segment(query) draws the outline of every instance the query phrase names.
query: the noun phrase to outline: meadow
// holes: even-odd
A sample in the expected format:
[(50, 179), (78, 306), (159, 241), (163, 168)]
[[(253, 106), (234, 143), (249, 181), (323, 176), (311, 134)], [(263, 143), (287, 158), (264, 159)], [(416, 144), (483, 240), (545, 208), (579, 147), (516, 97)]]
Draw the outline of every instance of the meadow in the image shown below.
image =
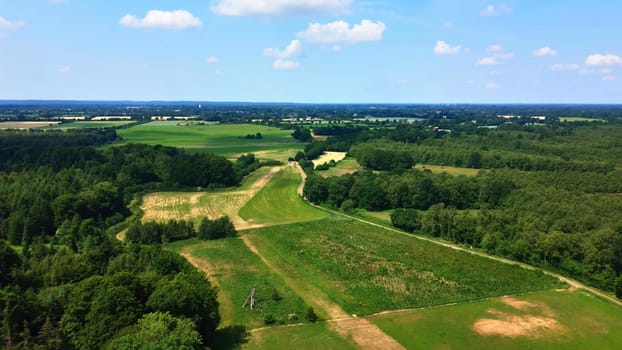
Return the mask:
[(480, 171), (480, 169), (467, 168), (461, 167), (448, 166), (425, 164), (416, 164), (415, 169), (424, 170), (428, 170), (435, 174), (442, 173), (446, 173), (449, 175), (460, 176), (458, 175), (471, 176), (476, 176)]
[(616, 349), (622, 342), (622, 317), (618, 308), (583, 291), (570, 289), (548, 291), (484, 301), (370, 316), (368, 319), (409, 349), (554, 349)]
[(76, 122), (56, 124), (56, 125), (45, 127), (45, 129), (61, 129), (63, 130), (72, 129), (101, 128), (115, 128), (135, 123), (135, 121), (76, 121)]
[[(177, 122), (163, 121), (155, 121), (118, 131), (118, 135), (123, 138), (122, 143), (141, 143), (153, 145), (158, 144), (168, 146), (185, 148), (194, 151), (206, 151), (230, 158), (235, 158), (242, 154), (253, 153), (262, 160), (268, 159), (284, 161), (303, 148), (303, 144), (290, 137), (291, 131), (265, 126), (250, 124), (208, 124), (204, 125), (190, 124), (185, 125)], [(261, 139), (246, 138), (247, 134), (254, 136), (258, 133), (262, 135)]]
[(436, 305), (474, 300), (502, 295), (549, 289), (562, 286), (560, 282), (537, 271), (523, 269), (515, 265), (502, 264), (496, 261), (443, 247), (346, 218), (335, 216), (324, 220), (250, 230), (247, 237), (267, 259), (288, 267), (287, 273), (299, 280), (303, 280), (326, 293), (333, 303), (341, 306), (349, 314), (363, 315), (388, 310)]
[(361, 165), (357, 161), (355, 158), (348, 157), (338, 162), (335, 167), (330, 167), (328, 170), (318, 171), (317, 172), (320, 176), (325, 177), (341, 176), (343, 175), (350, 174), (363, 169)]

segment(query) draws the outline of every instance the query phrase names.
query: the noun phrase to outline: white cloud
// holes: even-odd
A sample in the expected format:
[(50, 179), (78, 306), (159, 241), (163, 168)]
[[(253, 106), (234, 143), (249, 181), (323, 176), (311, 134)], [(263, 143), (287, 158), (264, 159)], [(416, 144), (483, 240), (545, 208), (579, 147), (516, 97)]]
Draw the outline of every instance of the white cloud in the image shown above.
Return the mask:
[(486, 84), (486, 88), (489, 89), (500, 89), (500, 87), (497, 83), (493, 82), (489, 82)]
[(487, 66), (500, 64), (499, 63), (496, 57), (486, 57), (481, 59), (476, 62), (476, 65), (481, 66)]
[(214, 64), (220, 62), (220, 59), (218, 57), (212, 56), (210, 56), (206, 58), (206, 62), (209, 64)]
[(613, 81), (617, 80), (617, 77), (614, 75), (605, 75), (607, 76), (603, 76), (602, 79), (604, 81)]
[(486, 17), (499, 15), (501, 14), (510, 13), (514, 10), (513, 9), (510, 5), (503, 4), (499, 4), (501, 5), (489, 5), (480, 12), (481, 15)]
[(62, 66), (57, 69), (57, 72), (64, 74), (69, 73), (71, 71), (71, 67), (67, 66)]
[(346, 13), (353, 0), (216, 0), (215, 4), (210, 8), (214, 13), (227, 16), (245, 16), (249, 15), (268, 16), (277, 16), (293, 14), (314, 14), (327, 13), (331, 14), (340, 13)]
[(22, 21), (12, 21), (8, 20), (3, 17), (0, 16), (0, 29), (14, 29), (22, 27), (26, 24)]
[(299, 40), (294, 39), (290, 43), (284, 50), (280, 50), (275, 48), (268, 48), (264, 50), (264, 55), (270, 57), (281, 59), (286, 59), (298, 57), (302, 54), (302, 45)]
[(272, 67), (277, 70), (291, 70), (299, 68), (300, 64), (296, 61), (284, 59), (276, 59), (273, 63)]
[(554, 64), (549, 67), (552, 71), (575, 71), (580, 69), (580, 65), (576, 64)]
[(377, 41), (381, 40), (386, 27), (384, 23), (380, 21), (375, 22), (368, 20), (362, 20), (360, 24), (355, 24), (350, 28), (349, 23), (341, 20), (325, 24), (315, 23), (310, 23), (306, 31), (297, 33), (297, 36), (305, 40), (313, 43), (336, 44), (350, 44), (362, 42)]
[(440, 40), (437, 40), (436, 44), (433, 50), (436, 55), (454, 55), (459, 53), (462, 47), (458, 46), (453, 47), (444, 41)]
[(592, 66), (609, 66), (622, 65), (622, 57), (612, 54), (595, 54), (589, 55), (586, 59), (585, 64)]
[(454, 27), (454, 23), (450, 22), (446, 22), (442, 24), (443, 28), (448, 29), (453, 29)]
[(496, 44), (492, 45), (490, 45), (487, 49), (488, 52), (494, 53), (503, 52), (504, 49), (503, 46)]
[(532, 50), (532, 55), (536, 57), (552, 57), (557, 55), (557, 51), (547, 46), (540, 48), (533, 51)]
[(120, 24), (124, 26), (138, 28), (158, 28), (180, 30), (192, 27), (199, 27), (203, 25), (199, 18), (193, 16), (190, 12), (183, 10), (168, 11), (154, 10), (150, 10), (141, 20), (132, 15), (128, 14), (121, 18)]

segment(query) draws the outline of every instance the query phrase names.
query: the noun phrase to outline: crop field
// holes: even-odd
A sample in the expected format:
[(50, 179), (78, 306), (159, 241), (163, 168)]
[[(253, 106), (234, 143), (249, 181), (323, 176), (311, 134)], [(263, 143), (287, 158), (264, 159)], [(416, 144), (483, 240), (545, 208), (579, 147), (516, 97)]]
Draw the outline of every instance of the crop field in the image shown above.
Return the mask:
[[(294, 140), (290, 135), (292, 130), (283, 130), (272, 127), (248, 124), (236, 124), (180, 125), (166, 121), (156, 121), (117, 131), (123, 139), (123, 143), (142, 143), (154, 145), (159, 144), (167, 146), (178, 147), (194, 150), (207, 151), (234, 159), (241, 154), (265, 152), (264, 155), (271, 155), (270, 159), (285, 161), (303, 148), (304, 144)], [(247, 135), (255, 135), (261, 133), (262, 139), (246, 138)]]
[(425, 164), (417, 164), (414, 168), (421, 170), (429, 170), (433, 173), (446, 173), (450, 175), (459, 176), (457, 175), (474, 176), (479, 173), (480, 169), (467, 168), (448, 166), (435, 165)]
[(143, 214), (142, 221), (176, 219), (191, 220), (198, 224), (202, 217), (213, 219), (228, 215), (238, 230), (252, 227), (252, 225), (238, 215), (238, 211), (269, 182), (272, 177), (284, 168), (282, 167), (262, 167), (246, 178), (241, 187), (207, 192), (158, 192), (145, 195), (141, 207)]
[(564, 117), (559, 119), (562, 122), (608, 122), (604, 119), (595, 118), (575, 117)]
[(74, 129), (97, 128), (106, 128), (110, 127), (114, 128), (134, 123), (134, 121), (76, 121), (76, 122), (56, 124), (55, 126), (46, 127), (46, 129)]
[(47, 127), (56, 125), (60, 122), (52, 121), (4, 121), (0, 123), (0, 129), (29, 129)]
[(565, 289), (556, 291), (548, 291), (478, 302), (370, 316), (368, 319), (409, 349), (588, 349), (616, 349), (622, 342), (622, 315), (619, 309), (611, 304), (579, 290)]
[(336, 162), (337, 163), (344, 159), (345, 158), (347, 153), (345, 152), (336, 152), (326, 151), (318, 158), (313, 160), (312, 162), (314, 165), (316, 167), (325, 163), (329, 163), (331, 160)]
[(260, 225), (264, 226), (269, 225), (283, 224), (308, 221), (321, 219), (327, 217), (327, 213), (310, 206), (301, 199), (297, 193), (297, 188), (300, 182), (300, 175), (294, 167), (288, 166), (278, 173), (251, 199), (246, 204), (239, 212), (240, 217), (252, 225)]
[(364, 168), (360, 165), (355, 158), (348, 157), (338, 162), (336, 166), (324, 171), (319, 171), (316, 173), (324, 177), (340, 176), (353, 173)]
[(560, 282), (537, 271), (526, 270), (514, 265), (503, 264), (489, 259), (453, 250), (341, 217), (331, 217), (324, 220), (251, 230), (247, 237), (268, 260), (278, 261), (284, 266), (300, 267), (286, 271), (297, 279), (306, 281), (327, 293), (333, 303), (340, 305), (349, 314), (368, 314), (381, 311), (444, 304), (560, 287)]

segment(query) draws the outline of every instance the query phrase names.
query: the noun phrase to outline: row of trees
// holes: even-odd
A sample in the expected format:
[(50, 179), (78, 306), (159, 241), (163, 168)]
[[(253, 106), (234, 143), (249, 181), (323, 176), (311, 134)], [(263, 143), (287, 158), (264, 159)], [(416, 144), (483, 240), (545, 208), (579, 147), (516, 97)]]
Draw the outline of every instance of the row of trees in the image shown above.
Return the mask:
[(125, 240), (132, 243), (151, 244), (157, 244), (164, 243), (196, 237), (201, 239), (210, 240), (228, 237), (234, 237), (237, 233), (233, 224), (227, 216), (213, 220), (206, 218), (202, 219), (197, 230), (192, 222), (181, 220), (169, 220), (165, 222), (159, 222), (151, 221), (145, 222), (137, 221), (129, 225), (125, 235)]

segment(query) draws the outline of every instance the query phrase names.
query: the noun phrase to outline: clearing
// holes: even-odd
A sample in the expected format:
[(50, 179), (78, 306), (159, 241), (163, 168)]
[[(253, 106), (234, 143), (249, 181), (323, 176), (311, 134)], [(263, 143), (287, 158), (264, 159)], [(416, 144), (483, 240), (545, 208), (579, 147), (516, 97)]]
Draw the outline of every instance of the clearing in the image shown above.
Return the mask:
[(433, 173), (445, 173), (456, 176), (460, 175), (469, 176), (476, 176), (482, 169), (466, 168), (450, 166), (433, 165), (427, 164), (417, 164), (414, 169), (423, 170), (429, 170)]
[(338, 152), (326, 151), (318, 158), (313, 160), (314, 167), (316, 167), (325, 163), (330, 163), (328, 162), (333, 161), (337, 163), (341, 161), (346, 158), (346, 152)]
[(315, 172), (325, 178), (335, 176), (340, 176), (348, 174), (351, 174), (363, 169), (361, 165), (357, 161), (355, 158), (348, 157), (337, 163), (336, 167), (332, 167), (327, 170)]

